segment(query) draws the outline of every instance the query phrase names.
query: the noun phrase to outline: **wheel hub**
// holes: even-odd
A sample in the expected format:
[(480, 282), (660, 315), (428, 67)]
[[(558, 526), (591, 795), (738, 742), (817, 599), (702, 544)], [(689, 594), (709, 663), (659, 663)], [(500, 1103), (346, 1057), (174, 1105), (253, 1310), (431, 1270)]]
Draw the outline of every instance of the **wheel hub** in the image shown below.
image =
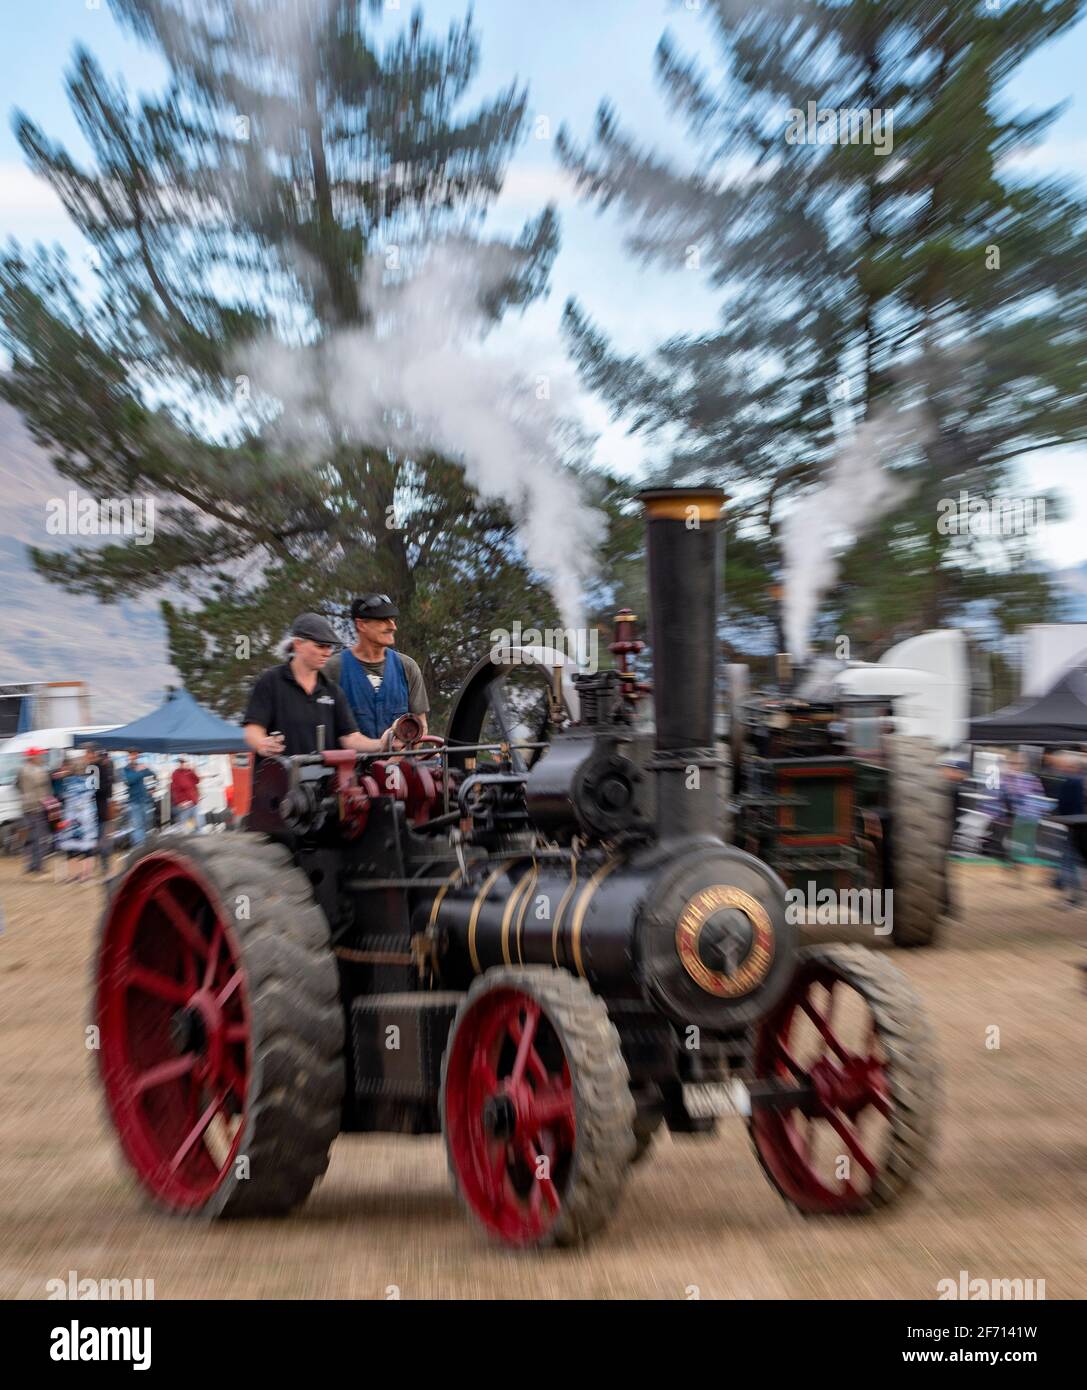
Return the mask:
[(517, 1113), (515, 1103), (508, 1094), (499, 1094), (490, 1097), (484, 1102), (482, 1114), (485, 1131), (493, 1138), (508, 1139), (512, 1137), (516, 1129)]
[(818, 1099), (823, 1109), (840, 1112), (852, 1121), (869, 1102), (875, 1089), (874, 1065), (870, 1058), (854, 1055), (843, 1061), (823, 1055), (812, 1069), (811, 1078)]
[(222, 1011), (214, 994), (209, 990), (199, 990), (186, 1005), (178, 1010), (170, 1019), (170, 1037), (178, 1055), (193, 1054), (197, 1060), (195, 1074), (201, 1077), (218, 1073), (225, 1045), (225, 1024)]
[(175, 1012), (170, 1022), (170, 1031), (171, 1041), (177, 1054), (182, 1055), (191, 1052), (200, 1055), (206, 1050), (208, 1040), (203, 1018), (198, 1008), (188, 1005)]

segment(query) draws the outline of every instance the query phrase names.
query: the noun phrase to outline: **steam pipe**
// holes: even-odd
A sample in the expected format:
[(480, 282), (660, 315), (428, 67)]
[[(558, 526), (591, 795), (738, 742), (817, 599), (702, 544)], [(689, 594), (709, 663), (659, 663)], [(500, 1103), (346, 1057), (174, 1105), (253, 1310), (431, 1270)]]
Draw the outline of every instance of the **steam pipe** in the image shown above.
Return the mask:
[(652, 766), (657, 775), (658, 819), (663, 839), (719, 835), (718, 779), (715, 752), (715, 677), (718, 657), (717, 606), (720, 519), (726, 499), (722, 490), (708, 486), (645, 491), (640, 496), (646, 516), (656, 750)]

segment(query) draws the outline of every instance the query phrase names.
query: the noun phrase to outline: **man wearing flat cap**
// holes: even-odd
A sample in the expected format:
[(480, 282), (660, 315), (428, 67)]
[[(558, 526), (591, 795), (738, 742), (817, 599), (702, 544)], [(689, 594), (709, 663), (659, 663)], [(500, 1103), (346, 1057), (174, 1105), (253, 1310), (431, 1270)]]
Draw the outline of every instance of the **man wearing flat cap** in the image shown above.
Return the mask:
[(413, 659), (395, 650), (398, 610), (388, 594), (366, 594), (352, 602), (351, 615), (356, 634), (354, 646), (329, 661), (326, 674), (342, 688), (359, 728), (364, 735), (377, 736), (403, 714), (410, 713), (420, 718), (424, 735), (427, 730), (428, 697), (420, 667)]
[(296, 618), (283, 645), (284, 662), (262, 673), (253, 686), (244, 718), (244, 732), (247, 745), (257, 756), (257, 764), (262, 757), (299, 755), (344, 747), (368, 754), (386, 751), (392, 747), (392, 731), (387, 725), (376, 737), (360, 733), (343, 691), (324, 672), (330, 656), (341, 644), (333, 627), (316, 613), (305, 613)]

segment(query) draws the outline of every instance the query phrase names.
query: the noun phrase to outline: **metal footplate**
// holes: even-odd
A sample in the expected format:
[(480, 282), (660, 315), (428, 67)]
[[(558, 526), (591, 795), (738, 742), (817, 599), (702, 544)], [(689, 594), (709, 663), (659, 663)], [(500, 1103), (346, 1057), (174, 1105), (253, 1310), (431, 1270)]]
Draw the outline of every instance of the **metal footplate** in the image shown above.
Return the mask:
[(702, 1081), (685, 1083), (682, 1088), (684, 1108), (692, 1119), (702, 1120), (732, 1117), (747, 1117), (750, 1113), (750, 1102), (747, 1086), (736, 1077), (721, 1081), (708, 1082)]

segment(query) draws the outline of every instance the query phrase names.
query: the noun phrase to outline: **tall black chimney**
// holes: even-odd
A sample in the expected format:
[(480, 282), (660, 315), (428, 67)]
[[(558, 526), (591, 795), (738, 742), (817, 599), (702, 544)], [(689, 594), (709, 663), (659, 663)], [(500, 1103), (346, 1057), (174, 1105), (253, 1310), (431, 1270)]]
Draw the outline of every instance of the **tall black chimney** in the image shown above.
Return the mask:
[(717, 609), (720, 519), (726, 498), (722, 490), (710, 486), (652, 490), (641, 493), (647, 522), (648, 570), (656, 743), (654, 766), (657, 774), (659, 827), (662, 839), (720, 834), (717, 763), (715, 748), (715, 676), (718, 656)]

